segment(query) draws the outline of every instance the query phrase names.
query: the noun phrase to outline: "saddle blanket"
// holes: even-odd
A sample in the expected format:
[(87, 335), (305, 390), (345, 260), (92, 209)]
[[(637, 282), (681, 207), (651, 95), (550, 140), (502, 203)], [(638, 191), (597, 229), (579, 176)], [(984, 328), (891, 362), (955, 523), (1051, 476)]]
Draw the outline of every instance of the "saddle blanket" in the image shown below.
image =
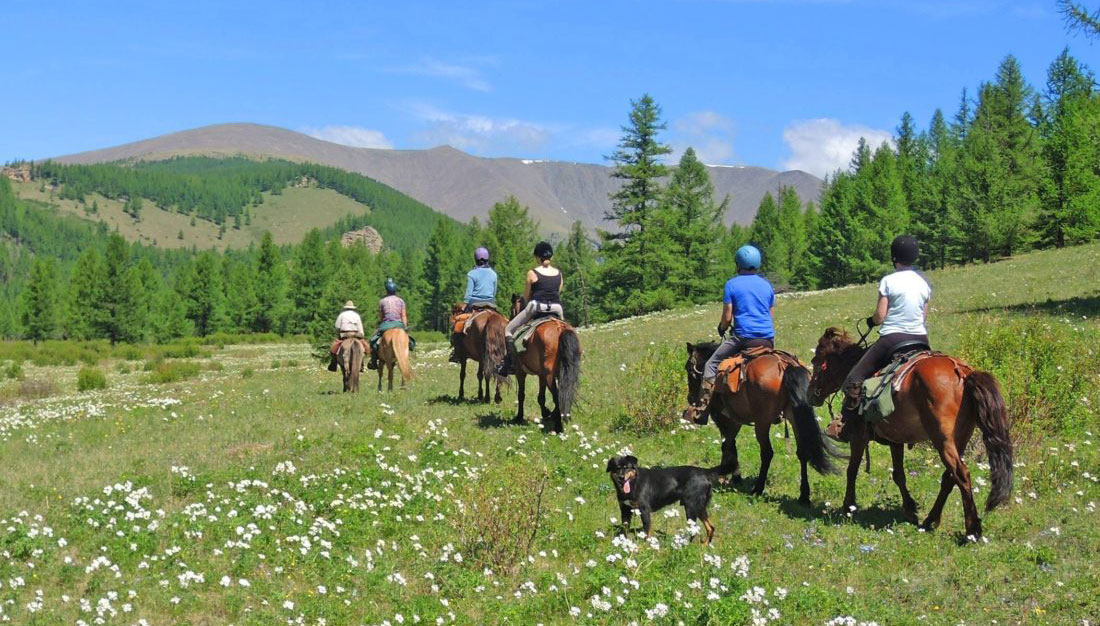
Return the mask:
[(730, 358), (723, 360), (719, 365), (716, 387), (724, 386), (729, 394), (737, 394), (747, 377), (747, 369), (746, 364), (757, 358), (767, 355), (774, 355), (779, 358), (778, 365), (780, 372), (784, 371), (788, 366), (802, 367), (801, 363), (796, 356), (787, 352), (765, 347), (757, 347), (742, 351)]
[(517, 355), (525, 352), (528, 341), (538, 327), (553, 320), (562, 321), (555, 316), (544, 316), (532, 320), (526, 323), (516, 330), (513, 336), (513, 347)]
[[(401, 321), (383, 322), (375, 332), (370, 339), (370, 346), (372, 351), (377, 351), (379, 342), (382, 336), (386, 331), (397, 328), (405, 329), (406, 333), (409, 331)], [(408, 335), (410, 351), (414, 350), (416, 345), (415, 339), (410, 335)]]
[(475, 319), (493, 309), (479, 309), (469, 313), (462, 313), (455, 316), (453, 326), (453, 333), (458, 334), (465, 334), (465, 331), (471, 326)]
[[(344, 339), (336, 339), (331, 345), (330, 350), (331, 354), (335, 356), (338, 355), (340, 346)], [(362, 345), (364, 354), (369, 354), (370, 350), (367, 340), (363, 339), (357, 339)]]
[(896, 355), (888, 365), (863, 382), (860, 399), (859, 412), (867, 421), (874, 422), (882, 420), (890, 416), (896, 408), (894, 396), (913, 369), (919, 362), (931, 357), (947, 357), (954, 363), (956, 373), (963, 378), (973, 369), (958, 359), (939, 352), (927, 350), (919, 350)]

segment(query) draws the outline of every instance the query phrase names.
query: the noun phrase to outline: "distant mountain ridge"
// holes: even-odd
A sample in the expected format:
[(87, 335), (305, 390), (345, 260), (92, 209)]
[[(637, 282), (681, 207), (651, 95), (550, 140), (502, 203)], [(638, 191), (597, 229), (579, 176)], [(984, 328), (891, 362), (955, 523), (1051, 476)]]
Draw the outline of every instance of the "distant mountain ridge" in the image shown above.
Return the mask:
[[(602, 165), (525, 159), (476, 157), (447, 146), (423, 150), (397, 150), (357, 148), (329, 142), (278, 127), (243, 123), (211, 125), (117, 146), (59, 157), (54, 160), (65, 163), (94, 163), (127, 160), (152, 160), (181, 155), (243, 155), (305, 161), (333, 166), (373, 178), (459, 220), (484, 219), (493, 204), (512, 194), (528, 207), (546, 230), (563, 232), (578, 218), (590, 229), (612, 227), (603, 217), (610, 204), (608, 197), (617, 187), (617, 181), (610, 176), (612, 168)], [(729, 194), (730, 204), (724, 220), (744, 224), (751, 222), (761, 198), (783, 186), (795, 187), (803, 201), (818, 201), (824, 181), (799, 170), (783, 172), (752, 166), (707, 166), (718, 200)]]

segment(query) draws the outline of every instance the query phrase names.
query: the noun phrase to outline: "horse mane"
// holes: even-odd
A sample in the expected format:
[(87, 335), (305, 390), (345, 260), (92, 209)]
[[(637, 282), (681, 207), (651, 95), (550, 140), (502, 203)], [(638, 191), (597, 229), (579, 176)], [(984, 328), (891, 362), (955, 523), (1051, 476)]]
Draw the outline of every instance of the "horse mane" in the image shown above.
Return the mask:
[(703, 358), (708, 359), (716, 351), (720, 344), (716, 342), (701, 342), (699, 343), (692, 344), (693, 351), (698, 352)]
[(837, 327), (829, 327), (819, 340), (816, 352), (817, 356), (825, 356), (835, 354), (842, 354), (857, 344), (847, 332)]

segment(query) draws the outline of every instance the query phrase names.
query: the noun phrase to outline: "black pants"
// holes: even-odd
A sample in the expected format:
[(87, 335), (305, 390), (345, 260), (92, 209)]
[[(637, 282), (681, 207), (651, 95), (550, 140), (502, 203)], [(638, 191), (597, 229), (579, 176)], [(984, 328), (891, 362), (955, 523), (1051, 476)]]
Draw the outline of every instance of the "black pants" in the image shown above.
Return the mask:
[(894, 333), (883, 335), (873, 344), (868, 349), (849, 373), (844, 384), (844, 388), (862, 383), (866, 379), (889, 363), (896, 347), (903, 343), (913, 341), (921, 341), (929, 345), (928, 335), (923, 335), (900, 333)]

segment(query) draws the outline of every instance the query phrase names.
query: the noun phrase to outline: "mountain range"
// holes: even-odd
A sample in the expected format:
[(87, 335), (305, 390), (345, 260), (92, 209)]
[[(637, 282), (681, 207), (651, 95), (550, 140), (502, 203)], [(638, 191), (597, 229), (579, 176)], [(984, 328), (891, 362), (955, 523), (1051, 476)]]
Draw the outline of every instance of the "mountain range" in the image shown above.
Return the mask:
[[(65, 163), (94, 163), (133, 160), (153, 160), (182, 155), (242, 155), (314, 162), (359, 173), (383, 183), (463, 222), (475, 217), (484, 220), (493, 204), (513, 194), (549, 232), (563, 232), (578, 218), (588, 228), (614, 228), (603, 217), (610, 204), (608, 196), (617, 188), (617, 180), (611, 177), (612, 168), (603, 165), (526, 159), (477, 157), (447, 146), (421, 150), (374, 149), (352, 147), (322, 140), (286, 129), (256, 124), (236, 123), (201, 127), (108, 148), (58, 157), (53, 160)], [(728, 195), (729, 201), (725, 222), (749, 224), (763, 195), (784, 186), (795, 187), (803, 201), (818, 201), (824, 181), (800, 170), (782, 172), (753, 166), (707, 166), (718, 200)]]

